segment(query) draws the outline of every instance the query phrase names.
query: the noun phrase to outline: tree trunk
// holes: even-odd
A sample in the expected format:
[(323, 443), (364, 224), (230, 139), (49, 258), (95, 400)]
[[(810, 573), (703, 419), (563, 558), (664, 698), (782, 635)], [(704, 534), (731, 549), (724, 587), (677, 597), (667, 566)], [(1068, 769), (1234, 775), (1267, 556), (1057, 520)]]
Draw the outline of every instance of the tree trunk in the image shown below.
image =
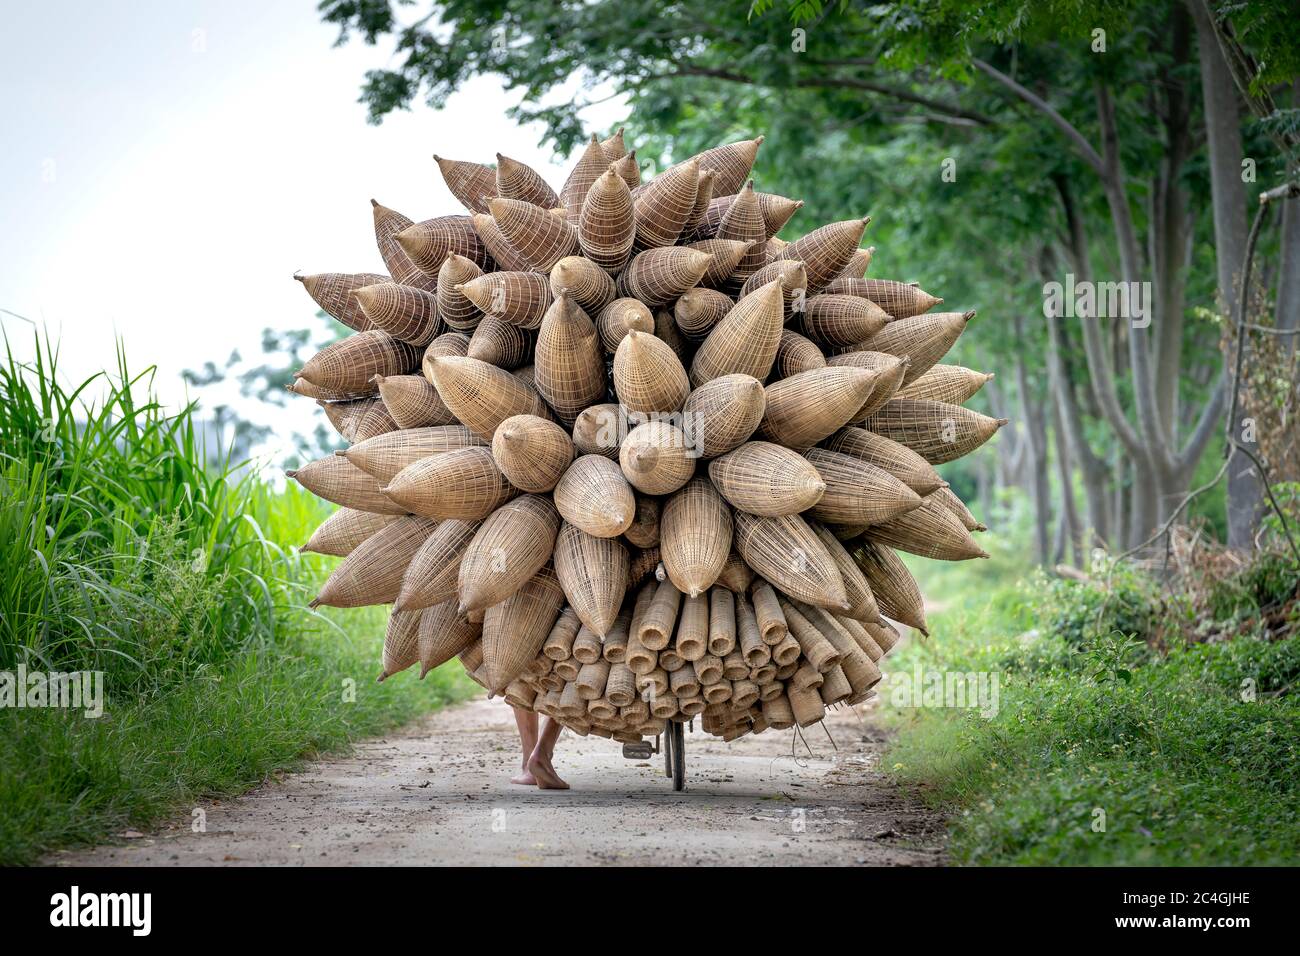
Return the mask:
[[(1196, 25), (1208, 148), (1219, 292), (1228, 315), (1235, 316), (1241, 297), (1249, 292), (1240, 288), (1240, 270), (1247, 236), (1246, 192), (1242, 177), (1243, 152), (1236, 86), (1221, 49), (1205, 0), (1190, 0), (1189, 5)], [(1262, 510), (1262, 484), (1252, 468), (1232, 468), (1228, 476), (1227, 509), (1229, 547), (1251, 548)], [(1229, 426), (1237, 437), (1247, 434), (1245, 420), (1253, 416), (1242, 395), (1238, 396), (1238, 419)]]
[(1064, 546), (1068, 543), (1074, 565), (1081, 568), (1085, 567), (1085, 555), (1087, 550), (1084, 543), (1074, 491), (1070, 444), (1065, 435), (1061, 403), (1057, 392), (1053, 405), (1053, 432), (1055, 439), (1058, 477), (1061, 487), (1060, 497), (1061, 501), (1060, 526), (1064, 534), (1064, 540), (1058, 541), (1053, 563), (1061, 562)]
[[(1046, 425), (1042, 402), (1031, 392), (1023, 352), (1018, 350), (1016, 362), (1017, 385), (1024, 424), (1025, 476), (1034, 512), (1034, 537), (1036, 562), (1046, 568), (1051, 562), (1050, 540), (1051, 514), (1050, 485), (1047, 469), (1047, 444)], [(1024, 339), (1023, 321), (1017, 314), (1016, 323), (1017, 338)]]

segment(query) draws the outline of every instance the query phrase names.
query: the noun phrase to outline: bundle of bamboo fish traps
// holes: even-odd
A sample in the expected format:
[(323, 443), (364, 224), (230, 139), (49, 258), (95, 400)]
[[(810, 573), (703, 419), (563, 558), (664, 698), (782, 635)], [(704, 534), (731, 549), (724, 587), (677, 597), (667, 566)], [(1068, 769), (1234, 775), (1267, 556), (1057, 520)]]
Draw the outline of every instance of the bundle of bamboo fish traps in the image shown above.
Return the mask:
[(940, 363), (975, 313), (931, 311), (943, 301), (909, 283), (865, 277), (873, 250), (860, 248), (867, 217), (829, 223), (787, 243), (775, 237), (803, 203), (755, 189), (749, 175), (762, 137), (706, 150), (645, 181), (620, 132), (601, 142), (594, 136), (558, 192), (528, 166), (498, 154), (495, 167), (435, 157), (447, 185), (467, 211), (417, 222), (374, 202), (375, 234), (387, 273), (329, 273), (299, 277), (320, 307), (356, 332), (311, 357), (290, 390), (317, 401), (349, 447), (289, 474), (338, 508), (304, 548), (342, 558), (313, 604), (347, 607), (392, 603), (380, 679), (419, 663), (421, 675), (454, 657), (492, 694), (554, 718), (575, 732), (632, 741), (698, 715), (705, 731), (727, 738), (821, 721), (827, 707), (867, 700), (902, 624), (927, 632), (921, 594), (898, 551), (946, 561), (986, 556), (971, 534), (983, 529), (934, 469), (983, 445), (1003, 423), (962, 407), (992, 375)]

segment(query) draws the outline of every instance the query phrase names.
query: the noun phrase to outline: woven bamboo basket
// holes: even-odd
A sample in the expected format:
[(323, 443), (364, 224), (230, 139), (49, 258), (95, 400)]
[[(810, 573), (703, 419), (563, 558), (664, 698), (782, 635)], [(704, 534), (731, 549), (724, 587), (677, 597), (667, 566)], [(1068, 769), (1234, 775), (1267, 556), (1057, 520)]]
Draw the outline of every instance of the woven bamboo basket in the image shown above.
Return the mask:
[(739, 649), (745, 663), (751, 671), (766, 665), (771, 661), (771, 650), (763, 639), (755, 612), (751, 604), (741, 596), (737, 598), (736, 618), (737, 622), (737, 634)]
[[(770, 239), (778, 233), (804, 204), (802, 200), (795, 200), (771, 193), (757, 192), (760, 208), (763, 215), (765, 227), (765, 238)], [(719, 195), (715, 190), (715, 198), (711, 199), (708, 209), (696, 230), (696, 235), (692, 238), (705, 238), (715, 234), (729, 208), (741, 194)]]
[(697, 182), (696, 197), (692, 210), (681, 233), (683, 243), (695, 240), (694, 235), (706, 216), (714, 194), (714, 188), (717, 176), (716, 170), (706, 169), (700, 171)]
[(521, 588), (504, 601), (487, 609), (483, 623), (483, 651), (489, 689), (499, 693), (523, 671), (540, 650), (560, 611), (564, 596), (552, 569), (544, 568)]
[(618, 275), (629, 260), (636, 237), (636, 225), (631, 194), (627, 182), (618, 175), (615, 168), (609, 168), (597, 178), (586, 195), (577, 223), (579, 243), (582, 254), (612, 275)]
[(702, 251), (685, 247), (668, 246), (648, 249), (635, 255), (619, 276), (617, 287), (620, 295), (636, 298), (649, 306), (659, 306), (673, 301), (686, 291), (698, 284), (713, 263), (713, 257)]
[(916, 581), (898, 556), (891, 548), (866, 539), (858, 540), (852, 553), (855, 560), (865, 575), (882, 614), (918, 630), (928, 636), (923, 599)]
[(759, 148), (765, 137), (759, 136), (754, 139), (723, 145), (706, 150), (691, 158), (701, 170), (714, 170), (716, 174), (713, 192), (714, 196), (731, 196), (738, 192), (749, 177)]
[(686, 339), (693, 342), (703, 341), (735, 305), (735, 300), (724, 292), (714, 288), (694, 287), (683, 293), (674, 304), (673, 315), (675, 324)]
[(338, 510), (318, 526), (306, 543), (300, 547), (299, 551), (345, 557), (360, 544), (376, 532), (397, 519), (398, 515), (374, 514), (343, 507)]
[(287, 477), (297, 480), (302, 486), (320, 498), (358, 511), (392, 515), (405, 515), (410, 510), (383, 492), (377, 480), (342, 457), (330, 456), (306, 464), (301, 469), (286, 471)]
[(584, 625), (597, 636), (604, 638), (613, 626), (626, 592), (630, 559), (626, 548), (615, 538), (600, 538), (590, 535), (573, 525), (564, 524), (555, 543), (554, 562), (557, 577), (571, 606)]
[[(328, 401), (318, 400), (317, 405), (321, 407), (332, 427), (346, 440), (350, 442), (356, 441), (356, 434), (360, 423), (364, 421), (372, 410), (384, 407), (381, 399), (372, 397), (346, 401)], [(294, 384), (302, 384), (304, 380), (298, 379)]]
[(488, 200), (489, 210), (502, 236), (518, 253), (533, 272), (546, 273), (561, 259), (578, 251), (577, 229), (566, 220), (547, 211), (550, 207), (543, 208), (526, 201), (504, 198)]
[(638, 300), (630, 298), (615, 298), (600, 310), (595, 321), (604, 351), (613, 355), (622, 341), (631, 330), (647, 333), (653, 333), (655, 325), (654, 317), (650, 310)]
[(292, 393), (316, 400), (320, 403), (347, 403), (373, 396), (378, 389), (369, 383), (352, 390), (338, 390), (317, 386), (301, 378), (296, 378), (286, 386), (286, 390)]
[(445, 601), (424, 610), (420, 617), (418, 636), (418, 656), (421, 666), (421, 679), (430, 671), (462, 651), (481, 636), (481, 626), (472, 623), (457, 611), (454, 601)]
[(733, 277), (744, 268), (743, 262), (751, 257), (751, 245), (758, 247), (758, 256), (763, 256), (761, 243), (752, 244), (736, 240), (716, 238), (690, 243), (687, 247), (704, 253), (711, 256), (712, 262), (700, 281), (702, 287), (718, 288), (728, 284), (741, 285)]
[(610, 402), (591, 406), (585, 410), (575, 419), (572, 434), (575, 449), (578, 455), (598, 454), (617, 462), (622, 433), (623, 423), (621, 419), (619, 406)]
[(780, 259), (803, 262), (807, 276), (807, 288), (809, 295), (814, 295), (821, 290), (846, 266), (856, 250), (866, 228), (870, 221), (870, 216), (855, 220), (848, 220), (824, 225), (786, 246), (779, 255)]
[(753, 606), (760, 637), (764, 644), (774, 646), (780, 643), (789, 631), (779, 604), (779, 599), (769, 583), (760, 580), (754, 584), (752, 594)]
[(613, 623), (609, 628), (602, 641), (602, 658), (611, 663), (621, 663), (625, 662), (630, 629), (631, 610), (625, 606), (615, 618)]
[(395, 520), (369, 537), (350, 553), (335, 569), (309, 606), (359, 607), (368, 605), (392, 603), (397, 597), (405, 571), (415, 553), (434, 529), (435, 523), (425, 518), (406, 516)]
[(720, 494), (734, 507), (751, 514), (772, 517), (797, 514), (815, 506), (826, 491), (826, 484), (814, 464), (805, 457), (783, 446), (763, 441), (748, 441), (737, 448), (711, 461), (708, 470), (710, 478)]
[(561, 662), (571, 657), (573, 644), (582, 622), (571, 607), (566, 607), (557, 619), (544, 643), (542, 653), (555, 662)]
[(577, 458), (563, 474), (554, 491), (555, 504), (565, 521), (596, 537), (615, 537), (621, 534), (630, 526), (635, 514), (635, 499), (631, 488), (617, 464), (600, 455), (588, 454)]
[(434, 359), (445, 356), (465, 357), (468, 353), (468, 347), (471, 340), (470, 335), (463, 332), (447, 332), (435, 338), (425, 350), (425, 360), (422, 364), (422, 371), (431, 385), (433, 381), (425, 367), (425, 362)]
[(836, 278), (864, 279), (868, 270), (875, 251), (875, 247), (869, 247), (865, 249), (857, 249), (848, 263)]
[(621, 444), (619, 460), (625, 478), (640, 492), (651, 495), (667, 495), (682, 487), (694, 475), (696, 456), (684, 432), (675, 426), (662, 421), (649, 421), (632, 429)]
[(364, 393), (371, 390), (370, 383), (374, 375), (400, 375), (419, 369), (421, 353), (413, 346), (397, 339), (382, 330), (372, 329), (364, 332), (360, 332), (327, 346), (306, 362), (296, 376), (318, 387), (343, 393)]
[(830, 555), (841, 575), (849, 605), (848, 609), (843, 609), (843, 614), (853, 619), (864, 621), (876, 621), (880, 619), (880, 611), (866, 576), (843, 544), (830, 529), (815, 523), (811, 527)]
[[(393, 237), (425, 280), (424, 291), (435, 292), (437, 288), (429, 288), (429, 279), (435, 284), (441, 265), (450, 254), (460, 255), (473, 261), (482, 269), (491, 265), (490, 255), (467, 215), (449, 215), (416, 223), (396, 233)], [(394, 273), (395, 281), (400, 281)]]
[(561, 520), (549, 496), (524, 495), (493, 511), (483, 522), (462, 557), (458, 573), (457, 588), (462, 612), (487, 608), (502, 601), (535, 575), (552, 556)]
[[(514, 371), (526, 365), (532, 353), (535, 340), (530, 332), (493, 315), (487, 315), (480, 320), (467, 345), (465, 357), (509, 371)], [(431, 368), (431, 361), (426, 356), (425, 369)]]
[(735, 449), (748, 440), (757, 429), (766, 409), (766, 394), (760, 382), (754, 377), (739, 372), (715, 378), (691, 392), (683, 407), (684, 421), (691, 429), (697, 453), (702, 458), (714, 458)]
[(406, 570), (394, 606), (400, 610), (421, 609), (449, 601), (456, 596), (460, 562), (479, 528), (479, 523), (451, 519), (439, 522), (413, 556)]
[(382, 329), (401, 341), (417, 346), (426, 346), (442, 329), (439, 320), (436, 296), (419, 289), (390, 282), (382, 282), (355, 290), (355, 297), (371, 328)]
[(694, 662), (704, 656), (708, 648), (710, 613), (710, 596), (706, 594), (688, 595), (684, 598), (676, 635), (675, 646), (678, 655), (687, 663)]
[[(442, 400), (434, 386), (421, 374), (389, 376), (376, 375), (374, 381), (378, 388), (386, 410), (398, 429), (413, 429), (445, 425), (458, 425), (457, 420)], [(365, 440), (358, 436), (353, 441)]]
[(682, 594), (670, 581), (660, 582), (654, 593), (654, 596), (641, 619), (636, 624), (636, 636), (642, 646), (648, 650), (660, 651), (667, 647), (675, 631), (676, 621), (681, 602)]
[(916, 286), (891, 280), (840, 277), (833, 280), (823, 291), (830, 293), (856, 295), (874, 302), (895, 319), (905, 319), (923, 314), (944, 301), (925, 292)]
[(447, 406), (461, 422), (482, 437), (490, 440), (500, 422), (515, 415), (526, 414), (547, 418), (553, 417), (537, 391), (503, 370), (472, 358), (443, 357), (427, 363), (439, 394)]
[(403, 469), (383, 488), (383, 493), (404, 510), (410, 513), (436, 519), (456, 518), (468, 521), (480, 520), (520, 493), (505, 478), (496, 465), (488, 448), (472, 447), (424, 458)]
[(573, 226), (577, 226), (582, 208), (589, 190), (598, 178), (606, 172), (610, 161), (599, 140), (593, 135), (565, 182), (560, 192), (560, 201), (566, 212), (566, 220)]
[(419, 646), (418, 642), (419, 628), (422, 611), (393, 613), (388, 619), (382, 654), (382, 670), (377, 680), (381, 682), (394, 674), (410, 667), (419, 661)]
[(791, 317), (797, 304), (807, 299), (807, 275), (802, 261), (772, 261), (758, 270), (746, 280), (739, 292), (739, 299), (745, 299), (771, 282), (779, 281), (782, 287), (784, 312), (787, 319)]
[(783, 318), (781, 285), (780, 280), (771, 282), (737, 304), (708, 335), (692, 361), (690, 377), (692, 386), (699, 387), (715, 378), (734, 373), (746, 374), (761, 381), (766, 379), (772, 370), (781, 336)]
[(938, 503), (943, 505), (968, 531), (986, 531), (987, 527), (978, 521), (973, 514), (955, 493), (946, 486), (935, 491), (932, 496)]
[(987, 558), (988, 554), (975, 542), (970, 533), (955, 515), (932, 495), (924, 499), (920, 507), (881, 524), (871, 526), (866, 533), (872, 541), (935, 560), (959, 561), (974, 558)]
[(926, 400), (894, 399), (868, 417), (864, 423), (866, 428), (906, 446), (932, 464), (942, 464), (968, 454), (992, 437), (1007, 420), (991, 418), (960, 406)]
[(512, 485), (525, 492), (542, 493), (551, 491), (574, 458), (574, 445), (567, 433), (552, 421), (530, 415), (518, 415), (504, 420), (497, 428), (492, 440), (492, 453), (496, 464)]
[(461, 425), (442, 425), (394, 431), (360, 441), (336, 453), (379, 481), (386, 484), (408, 465), (431, 456), (470, 447), (482, 446), (485, 442)]
[(883, 329), (890, 318), (879, 306), (869, 300), (842, 294), (820, 294), (808, 298), (801, 320), (802, 332), (813, 340), (829, 346), (849, 346), (868, 340)]
[(400, 213), (383, 206), (371, 199), (375, 237), (381, 257), (393, 282), (409, 285), (431, 292), (436, 291), (436, 278), (424, 274), (411, 260), (396, 238), (397, 234), (413, 226), (413, 221)]
[(459, 293), (482, 314), (491, 315), (525, 330), (536, 330), (554, 298), (547, 276), (531, 271), (508, 271), (487, 273), (454, 286), (454, 290)]
[(606, 393), (606, 371), (603, 351), (594, 325), (589, 317), (566, 293), (562, 293), (547, 312), (538, 335), (535, 354), (535, 380), (538, 393), (561, 420), (570, 427), (583, 410), (604, 398)]
[(629, 542), (639, 548), (643, 549), (656, 547), (660, 541), (661, 506), (657, 498), (638, 494), (636, 498), (636, 508), (633, 522), (624, 533)]
[(692, 159), (669, 169), (646, 185), (634, 199), (634, 212), (636, 223), (635, 249), (651, 249), (674, 246), (695, 208), (699, 177), (699, 164)]
[(878, 333), (861, 344), (863, 348), (899, 356), (907, 356), (910, 364), (901, 384), (906, 387), (932, 368), (950, 350), (975, 314), (974, 310), (963, 313), (934, 313), (889, 323)]
[(614, 171), (623, 179), (629, 190), (637, 188), (640, 184), (641, 172), (636, 159), (635, 150), (631, 150), (626, 156), (620, 158), (612, 164)]
[[(713, 588), (708, 594), (708, 653), (715, 657), (721, 657), (736, 648), (736, 596), (724, 588)], [(701, 674), (702, 683), (707, 683)]]
[(454, 160), (441, 157), (435, 154), (434, 159), (449, 191), (471, 212), (483, 213), (487, 212), (486, 199), (497, 195), (496, 175), (494, 169), (479, 163)]
[(706, 478), (694, 478), (667, 501), (662, 513), (660, 550), (666, 573), (676, 588), (692, 597), (703, 595), (715, 583), (730, 552), (732, 540), (732, 517), (722, 498)]
[(810, 516), (831, 524), (874, 525), (886, 522), (920, 506), (922, 498), (889, 472), (847, 455), (821, 448), (814, 448), (805, 453), (807, 460), (813, 464), (825, 485), (825, 491), (816, 504), (809, 509)]
[(891, 439), (862, 428), (846, 427), (825, 441), (824, 446), (829, 450), (845, 454), (887, 471), (918, 494), (924, 496), (947, 485), (932, 465), (911, 449)]
[(546, 210), (560, 205), (559, 197), (542, 176), (529, 166), (498, 153), (497, 157), (496, 184), (497, 192), (499, 196), (532, 204)]
[(850, 367), (840, 368), (828, 367), (804, 372), (769, 385), (766, 390), (767, 408), (759, 431), (767, 440), (796, 449), (808, 448), (834, 433), (850, 421), (875, 385), (879, 373), (870, 370)]
[(630, 330), (619, 345), (615, 355), (612, 374), (615, 389), (620, 401), (631, 413), (667, 413), (676, 411), (682, 407), (690, 391), (690, 384), (684, 368), (676, 353), (662, 340), (650, 334)]
[(930, 400), (957, 405), (963, 404), (976, 395), (986, 383), (994, 378), (994, 373), (983, 373), (962, 366), (937, 364), (898, 392), (897, 398)]
[(718, 578), (718, 584), (736, 594), (746, 593), (754, 581), (754, 573), (733, 548)]
[(367, 331), (371, 326), (354, 295), (359, 288), (389, 281), (389, 276), (373, 273), (324, 273), (313, 275), (294, 275), (294, 279), (301, 282), (312, 299), (329, 315), (355, 331)]
[(719, 221), (715, 236), (719, 240), (730, 240), (744, 243), (745, 254), (728, 277), (738, 289), (749, 276), (766, 264), (766, 224), (758, 197), (750, 180), (734, 198)]
[(808, 338), (788, 329), (782, 329), (772, 374), (773, 380), (780, 380), (804, 372), (826, 367), (826, 358), (818, 345)]
[(796, 514), (779, 517), (761, 517), (738, 511), (735, 516), (735, 538), (737, 550), (748, 565), (760, 575), (789, 595), (815, 605), (847, 610), (848, 602), (842, 579), (833, 560), (806, 522)]
[(557, 262), (550, 272), (550, 286), (552, 295), (557, 298), (566, 293), (578, 307), (591, 316), (596, 315), (615, 298), (616, 288), (613, 279), (595, 263), (580, 256), (569, 256)]

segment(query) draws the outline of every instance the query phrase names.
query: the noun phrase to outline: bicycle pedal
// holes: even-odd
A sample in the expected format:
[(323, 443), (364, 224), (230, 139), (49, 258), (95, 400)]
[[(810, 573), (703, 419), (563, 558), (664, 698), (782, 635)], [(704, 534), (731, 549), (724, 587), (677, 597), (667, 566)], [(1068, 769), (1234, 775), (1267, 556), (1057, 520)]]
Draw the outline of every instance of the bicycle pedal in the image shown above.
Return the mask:
[(653, 753), (652, 749), (648, 741), (625, 742), (622, 746), (622, 754), (626, 759), (643, 760), (648, 759)]

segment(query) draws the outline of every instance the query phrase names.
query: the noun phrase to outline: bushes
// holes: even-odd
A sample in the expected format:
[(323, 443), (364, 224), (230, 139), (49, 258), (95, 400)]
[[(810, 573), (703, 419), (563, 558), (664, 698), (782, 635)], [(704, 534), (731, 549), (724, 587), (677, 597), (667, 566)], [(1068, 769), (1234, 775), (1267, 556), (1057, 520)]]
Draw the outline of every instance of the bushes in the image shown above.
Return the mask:
[(418, 683), (411, 674), (376, 685), (386, 615), (380, 610), (317, 614), (304, 607), (335, 560), (294, 551), (331, 509), (297, 487), (276, 491), (205, 446), (193, 406), (174, 414), (134, 394), (148, 387), (149, 375), (132, 376), (119, 352), (116, 376), (99, 375), (68, 391), (57, 383), (57, 356), (51, 344), (38, 342), (35, 362), (24, 366), (9, 352), (0, 377), (0, 670), (104, 670), (107, 702), (99, 720), (58, 709), (0, 709), (0, 865), (31, 862), (49, 847), (102, 839), (129, 826), (141, 827), (207, 794), (236, 794), (308, 753), (340, 747), (360, 735), (379, 732), (440, 704), (465, 697), (471, 684), (455, 663)]
[[(1136, 572), (1116, 570), (1110, 596), (1098, 584), (1028, 579), (964, 601), (931, 618), (934, 637), (924, 646), (914, 644), (903, 651), (904, 666), (912, 656), (947, 669), (991, 669), (1001, 680), (999, 711), (991, 720), (942, 709), (897, 710), (891, 716), (901, 730), (888, 762), (901, 780), (921, 785), (930, 797), (953, 811), (951, 852), (958, 862), (981, 864), (1257, 865), (1291, 863), (1300, 837), (1300, 779), (1293, 771), (1300, 753), (1300, 709), (1293, 690), (1300, 675), (1300, 638), (1265, 639), (1237, 632), (1234, 640), (1196, 644), (1199, 625), (1215, 614), (1182, 592), (1161, 601), (1155, 585)], [(1248, 616), (1260, 613), (1257, 601), (1288, 591), (1296, 577), (1265, 556), (1207, 594), (1230, 588), (1236, 599), (1225, 610)], [(1015, 596), (1039, 627), (1026, 632), (1019, 614), (1005, 614)], [(1161, 607), (1177, 609), (1176, 628), (1155, 611)], [(945, 593), (944, 582), (923, 582), (934, 593)], [(1157, 634), (1164, 653), (1145, 642)], [(1266, 582), (1254, 590), (1242, 582)]]

